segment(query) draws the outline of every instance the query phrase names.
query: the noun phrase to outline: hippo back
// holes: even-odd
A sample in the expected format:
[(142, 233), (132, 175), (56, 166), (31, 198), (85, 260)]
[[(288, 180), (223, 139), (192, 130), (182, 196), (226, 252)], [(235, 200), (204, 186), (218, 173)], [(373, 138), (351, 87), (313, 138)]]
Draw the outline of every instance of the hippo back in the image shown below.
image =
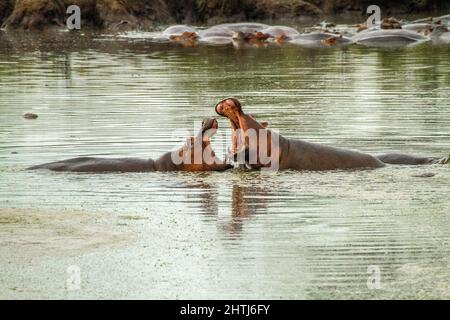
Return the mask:
[(281, 157), (280, 168), (284, 169), (305, 170), (317, 171), (322, 170), (350, 169), (365, 168), (377, 168), (385, 166), (381, 161), (370, 155), (351, 150), (325, 146), (300, 140), (288, 139), (288, 151)]

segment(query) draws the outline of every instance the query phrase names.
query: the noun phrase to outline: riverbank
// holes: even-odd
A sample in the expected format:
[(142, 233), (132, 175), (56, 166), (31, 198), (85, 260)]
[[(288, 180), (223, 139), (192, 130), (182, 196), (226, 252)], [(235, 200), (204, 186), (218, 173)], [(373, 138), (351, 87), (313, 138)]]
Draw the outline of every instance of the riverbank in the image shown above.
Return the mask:
[(132, 242), (133, 236), (122, 231), (117, 225), (119, 221), (110, 222), (99, 214), (74, 210), (61, 209), (57, 210), (45, 210), (33, 208), (0, 208), (0, 227), (1, 243), (0, 256), (2, 261), (10, 263), (24, 263), (49, 257), (76, 256), (87, 253), (100, 248), (110, 249)]
[(409, 0), (396, 2), (386, 1), (351, 0), (312, 0), (308, 1), (298, 0), (233, 0), (229, 1), (219, 0), (187, 0), (182, 3), (174, 0), (27, 0), (0, 0), (0, 23), (3, 28), (10, 29), (40, 30), (51, 28), (63, 28), (67, 17), (66, 10), (70, 5), (78, 5), (81, 10), (82, 26), (105, 30), (117, 30), (149, 29), (157, 25), (178, 23), (201, 24), (209, 25), (222, 22), (228, 22), (256, 20), (282, 20), (319, 21), (334, 16), (359, 18), (358, 22), (364, 20), (366, 7), (371, 4), (379, 4), (384, 17), (395, 14), (409, 14), (434, 15), (437, 11), (450, 9), (450, 3), (443, 0), (427, 0), (423, 1)]

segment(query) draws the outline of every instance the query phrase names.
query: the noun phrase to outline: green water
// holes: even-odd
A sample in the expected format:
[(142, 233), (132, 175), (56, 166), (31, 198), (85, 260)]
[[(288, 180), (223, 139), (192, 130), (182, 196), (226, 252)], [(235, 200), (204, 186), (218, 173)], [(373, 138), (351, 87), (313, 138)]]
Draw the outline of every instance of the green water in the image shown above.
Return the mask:
[[(303, 49), (292, 46), (245, 50), (229, 48), (184, 48), (109, 37), (75, 39), (67, 35), (50, 42), (15, 41), (2, 35), (0, 46), (0, 211), (13, 208), (61, 213), (70, 209), (94, 212), (102, 219), (111, 221), (119, 216), (134, 216), (120, 225), (120, 231), (137, 235), (133, 241), (116, 248), (96, 248), (71, 254), (36, 256), (18, 260), (1, 223), (0, 297), (93, 298), (390, 298), (450, 298), (450, 217), (449, 212), (450, 166), (390, 167), (372, 171), (284, 172), (271, 175), (235, 170), (223, 173), (73, 174), (23, 170), (28, 166), (83, 155), (156, 157), (183, 142), (175, 130), (195, 130), (204, 116), (214, 116), (214, 104), (223, 97), (236, 96), (242, 101), (244, 108), (285, 136), (377, 154), (392, 151), (422, 155), (445, 156), (450, 152), (450, 47), (425, 44), (417, 47), (391, 50), (354, 46), (338, 49)], [(75, 264), (82, 269), (82, 289), (75, 291), (66, 291), (66, 267)], [(224, 158), (229, 123), (221, 117), (214, 143), (217, 154)], [(368, 270), (374, 266), (380, 270), (380, 289), (367, 287)], [(27, 111), (38, 113), (38, 120), (25, 120), (20, 116)], [(432, 177), (417, 177), (431, 172)]]

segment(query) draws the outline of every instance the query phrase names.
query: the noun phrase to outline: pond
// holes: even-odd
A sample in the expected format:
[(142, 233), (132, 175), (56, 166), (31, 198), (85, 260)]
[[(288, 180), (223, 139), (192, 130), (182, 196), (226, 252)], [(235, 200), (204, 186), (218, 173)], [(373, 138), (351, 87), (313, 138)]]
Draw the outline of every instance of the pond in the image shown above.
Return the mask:
[[(376, 154), (392, 151), (441, 157), (450, 154), (450, 46), (420, 45), (412, 48), (380, 49), (353, 45), (345, 48), (307, 49), (291, 46), (241, 50), (225, 47), (184, 48), (124, 38), (87, 36), (82, 41), (65, 34), (63, 42), (48, 41), (32, 43), (1, 39), (0, 56), (0, 237), (0, 290), (5, 297), (88, 298), (216, 298), (221, 299), (262, 298), (322, 299), (339, 298), (450, 298), (450, 217), (449, 212), (450, 166), (389, 166), (378, 170), (262, 173), (235, 169), (220, 173), (158, 173), (82, 174), (24, 170), (29, 166), (83, 155), (155, 157), (181, 144), (180, 130), (195, 131), (204, 116), (215, 116), (214, 103), (231, 95), (241, 99), (244, 108), (285, 136)], [(229, 121), (219, 118), (219, 134), (212, 140), (217, 154), (224, 159), (228, 140)], [(75, 264), (81, 271), (81, 290), (66, 290), (67, 267)], [(82, 242), (99, 231), (127, 237), (120, 245), (103, 240), (90, 245)], [(22, 212), (23, 218), (38, 212), (47, 217), (46, 228), (16, 221), (14, 212)], [(37, 232), (47, 230), (54, 237), (18, 237), (19, 231), (27, 234), (28, 226)], [(36, 120), (23, 119), (21, 115), (29, 110), (40, 115)], [(71, 228), (82, 223), (85, 232), (77, 234)]]

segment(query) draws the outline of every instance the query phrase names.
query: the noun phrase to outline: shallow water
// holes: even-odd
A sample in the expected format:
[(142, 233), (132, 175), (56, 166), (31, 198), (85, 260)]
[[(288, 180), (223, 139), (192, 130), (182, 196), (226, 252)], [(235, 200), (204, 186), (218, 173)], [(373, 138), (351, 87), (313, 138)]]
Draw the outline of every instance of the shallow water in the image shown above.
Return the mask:
[[(226, 96), (236, 96), (243, 102), (244, 108), (286, 136), (373, 153), (393, 151), (424, 155), (445, 156), (450, 152), (450, 47), (425, 45), (409, 48), (390, 50), (355, 46), (339, 49), (303, 49), (295, 47), (237, 50), (230, 48), (180, 48), (120, 38), (101, 37), (62, 44), (4, 41), (0, 53), (0, 208), (26, 208), (46, 210), (74, 209), (97, 213), (103, 219), (122, 217), (121, 231), (138, 235), (137, 240), (121, 248), (100, 248), (69, 256), (30, 257), (26, 262), (14, 260), (15, 252), (2, 248), (10, 257), (2, 255), (0, 289), (6, 297), (96, 298), (450, 298), (450, 223), (448, 193), (450, 189), (450, 166), (388, 167), (378, 170), (322, 172), (284, 172), (272, 175), (235, 170), (223, 173), (76, 174), (24, 170), (27, 166), (83, 155), (156, 157), (180, 144), (180, 129), (193, 131), (204, 116), (214, 116), (213, 105)], [(82, 269), (82, 289), (75, 291), (66, 291), (66, 267), (75, 264)], [(218, 133), (214, 141), (216, 152), (223, 157), (228, 139)], [(380, 289), (367, 285), (370, 270), (380, 270)], [(39, 115), (38, 120), (24, 120), (21, 114), (31, 110)], [(223, 118), (218, 120), (221, 133), (229, 130), (228, 122)], [(434, 177), (417, 177), (430, 172)]]

